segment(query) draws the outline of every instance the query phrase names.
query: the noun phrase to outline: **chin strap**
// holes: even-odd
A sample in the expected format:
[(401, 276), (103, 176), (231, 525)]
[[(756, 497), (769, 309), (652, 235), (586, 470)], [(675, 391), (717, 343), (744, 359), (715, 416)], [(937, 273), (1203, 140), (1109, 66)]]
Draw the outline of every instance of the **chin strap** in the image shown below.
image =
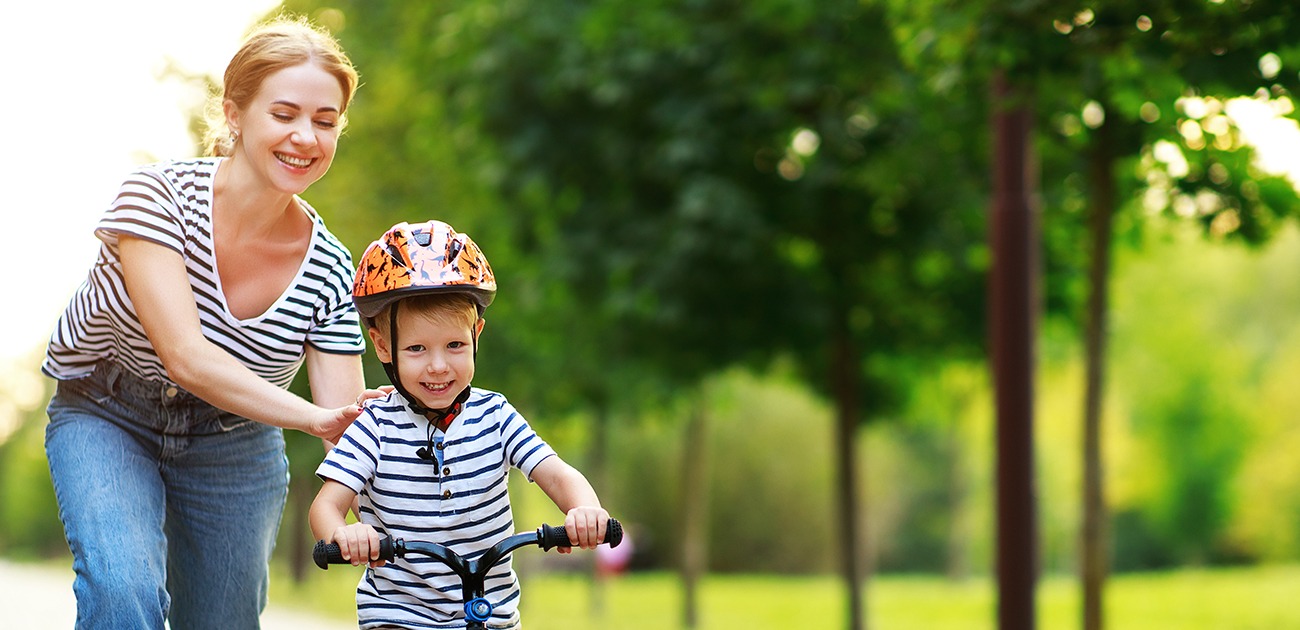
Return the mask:
[[(461, 391), (451, 405), (442, 409), (431, 409), (421, 404), (416, 397), (409, 393), (401, 383), (398, 373), (397, 363), (399, 353), (397, 343), (397, 310), (400, 300), (393, 303), (390, 309), (390, 349), (391, 363), (381, 363), (394, 388), (403, 396), (412, 411), (425, 417), (430, 421), (430, 437), (434, 427), (445, 432), (455, 417), (459, 415), (471, 392), (468, 385)], [(476, 354), (476, 339), (475, 341), (475, 356)]]

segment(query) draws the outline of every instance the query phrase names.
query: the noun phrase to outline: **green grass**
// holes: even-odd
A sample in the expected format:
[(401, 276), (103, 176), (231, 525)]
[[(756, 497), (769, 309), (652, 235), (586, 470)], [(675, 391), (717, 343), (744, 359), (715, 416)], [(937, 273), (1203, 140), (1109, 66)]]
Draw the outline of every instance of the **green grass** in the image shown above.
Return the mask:
[[(1114, 576), (1106, 587), (1106, 630), (1240, 630), (1300, 628), (1300, 608), (1291, 602), (1300, 589), (1300, 566), (1196, 570)], [(581, 574), (548, 574), (525, 577), (522, 614), (528, 630), (593, 630), (604, 627), (625, 630), (665, 630), (681, 628), (682, 590), (674, 574), (644, 573), (622, 577), (598, 588)], [(699, 630), (822, 628), (845, 627), (845, 600), (841, 583), (835, 577), (747, 576), (712, 576), (703, 581), (699, 604)], [(881, 630), (995, 630), (995, 584), (986, 578), (955, 582), (932, 576), (875, 576), (866, 592), (870, 627)], [(305, 585), (293, 585), (281, 574), (273, 581), (272, 600), (280, 605), (298, 606), (345, 619), (355, 619), (351, 596), (360, 571), (337, 566), (326, 573), (314, 569)], [(1081, 627), (1078, 584), (1070, 577), (1050, 577), (1040, 581), (1037, 599), (1039, 629), (1073, 629)]]

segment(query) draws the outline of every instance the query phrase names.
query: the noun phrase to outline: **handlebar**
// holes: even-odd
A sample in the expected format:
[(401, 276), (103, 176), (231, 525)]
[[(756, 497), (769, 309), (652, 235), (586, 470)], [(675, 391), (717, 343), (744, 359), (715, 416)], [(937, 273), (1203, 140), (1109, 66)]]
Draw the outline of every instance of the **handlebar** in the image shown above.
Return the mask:
[[(442, 545), (385, 537), (380, 540), (379, 560), (390, 561), (411, 552), (423, 553), (438, 558), (461, 574), (475, 572), (475, 568), (468, 565), (490, 566), (506, 554), (518, 548), (532, 544), (539, 546), (545, 551), (558, 547), (572, 547), (565, 526), (552, 526), (543, 524), (536, 531), (517, 534), (500, 541), (487, 551), (477, 563), (467, 563), (461, 557)], [(313, 550), (313, 560), (320, 569), (328, 569), (329, 564), (352, 564), (347, 560), (343, 559), (338, 545), (318, 540)], [(601, 544), (607, 544), (615, 548), (622, 542), (623, 530), (620, 522), (612, 517), (608, 521), (604, 540)]]

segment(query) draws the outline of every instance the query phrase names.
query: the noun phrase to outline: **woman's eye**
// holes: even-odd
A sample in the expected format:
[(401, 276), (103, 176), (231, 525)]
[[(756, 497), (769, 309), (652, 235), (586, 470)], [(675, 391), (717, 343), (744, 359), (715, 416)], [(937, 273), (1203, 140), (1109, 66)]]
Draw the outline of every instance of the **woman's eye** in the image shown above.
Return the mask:
[(290, 114), (279, 112), (275, 112), (277, 113), (272, 113), (273, 118), (279, 121), (284, 122), (288, 122), (293, 120), (293, 116)]
[(326, 129), (332, 129), (337, 126), (337, 122), (330, 120), (319, 120), (314, 123), (319, 127)]

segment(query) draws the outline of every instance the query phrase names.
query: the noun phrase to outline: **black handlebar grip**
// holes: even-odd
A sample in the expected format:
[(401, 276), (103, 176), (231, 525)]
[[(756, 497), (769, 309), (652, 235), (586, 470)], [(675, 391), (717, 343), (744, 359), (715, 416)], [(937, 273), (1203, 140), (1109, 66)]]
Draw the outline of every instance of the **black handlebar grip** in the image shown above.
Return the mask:
[[(352, 564), (349, 560), (343, 559), (338, 545), (334, 543), (326, 543), (322, 540), (318, 540), (313, 550), (313, 560), (320, 569), (328, 569), (328, 564)], [(385, 537), (380, 539), (379, 560), (392, 561), (395, 556), (395, 548), (392, 538)]]
[[(564, 526), (552, 526), (543, 524), (540, 530), (539, 546), (546, 551), (556, 547), (568, 547), (572, 546)], [(621, 543), (623, 536), (623, 530), (621, 524), (618, 520), (610, 518), (607, 524), (607, 529), (604, 542), (615, 548)]]

